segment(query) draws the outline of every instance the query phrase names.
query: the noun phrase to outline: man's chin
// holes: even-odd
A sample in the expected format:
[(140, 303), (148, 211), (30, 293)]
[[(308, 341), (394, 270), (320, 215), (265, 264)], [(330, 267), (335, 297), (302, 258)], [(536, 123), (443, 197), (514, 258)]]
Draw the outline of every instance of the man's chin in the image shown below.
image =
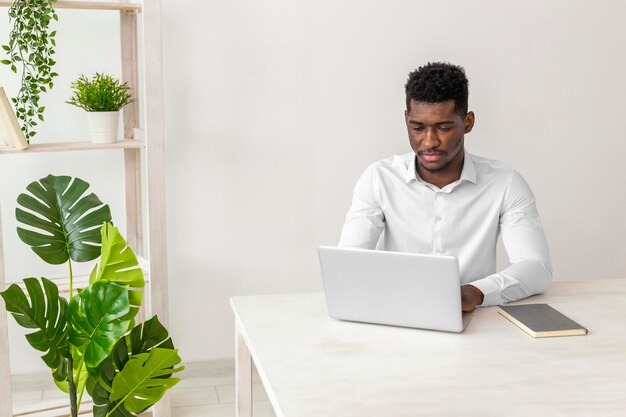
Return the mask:
[(423, 161), (418, 158), (418, 161), (421, 168), (430, 173), (437, 173), (445, 170), (449, 166), (449, 162), (445, 161), (430, 162), (424, 161)]

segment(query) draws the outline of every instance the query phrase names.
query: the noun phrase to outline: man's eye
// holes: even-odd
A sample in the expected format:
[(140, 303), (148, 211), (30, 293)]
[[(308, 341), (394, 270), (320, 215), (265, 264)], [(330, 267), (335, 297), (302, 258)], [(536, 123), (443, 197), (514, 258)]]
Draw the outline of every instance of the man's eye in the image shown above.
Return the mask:
[(423, 131), (424, 129), (424, 127), (420, 126), (417, 126), (413, 127), (413, 130), (416, 131)]
[(441, 126), (439, 126), (438, 129), (442, 132), (447, 132), (451, 130), (451, 127)]

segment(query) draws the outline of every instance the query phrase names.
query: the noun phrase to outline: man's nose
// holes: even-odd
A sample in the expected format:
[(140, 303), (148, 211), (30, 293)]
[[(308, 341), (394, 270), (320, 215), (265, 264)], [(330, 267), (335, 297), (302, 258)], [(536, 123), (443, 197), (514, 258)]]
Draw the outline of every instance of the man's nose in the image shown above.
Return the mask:
[(423, 143), (424, 146), (428, 148), (433, 148), (437, 147), (440, 143), (437, 133), (435, 129), (426, 129), (424, 138)]

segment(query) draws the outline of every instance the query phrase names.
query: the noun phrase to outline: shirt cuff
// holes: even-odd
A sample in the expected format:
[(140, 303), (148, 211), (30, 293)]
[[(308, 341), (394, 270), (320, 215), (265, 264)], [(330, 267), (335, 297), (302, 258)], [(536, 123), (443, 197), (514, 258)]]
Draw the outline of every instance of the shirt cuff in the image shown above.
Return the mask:
[(499, 285), (493, 280), (487, 277), (472, 282), (466, 283), (479, 289), (483, 293), (484, 297), (483, 302), (480, 306), (484, 307), (496, 305), (500, 305), (500, 292)]

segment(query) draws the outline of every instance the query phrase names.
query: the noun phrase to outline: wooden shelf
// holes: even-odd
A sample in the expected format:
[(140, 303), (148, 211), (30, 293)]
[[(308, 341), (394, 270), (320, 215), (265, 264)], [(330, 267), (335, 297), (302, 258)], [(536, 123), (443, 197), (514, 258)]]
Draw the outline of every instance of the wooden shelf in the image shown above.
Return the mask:
[[(67, 398), (60, 398), (58, 399), (50, 400), (41, 402), (37, 402), (37, 406), (35, 409), (28, 405), (14, 407), (13, 414), (16, 417), (70, 417), (70, 409)], [(78, 414), (82, 416), (92, 415), (93, 401), (89, 398), (85, 397), (81, 404)]]
[[(122, 113), (123, 137), (128, 139), (111, 144), (96, 144), (89, 142), (55, 143), (41, 143), (37, 140), (26, 150), (0, 148), (0, 165), (4, 154), (17, 154), (42, 153), (43, 160), (48, 152), (90, 151), (122, 149), (124, 164), (124, 200), (126, 224), (126, 239), (130, 247), (138, 254), (146, 254), (151, 261), (139, 260), (148, 285), (144, 289), (144, 302), (135, 321), (141, 322), (146, 315), (158, 315), (163, 325), (168, 326), (168, 307), (167, 246), (165, 201), (165, 140), (161, 16), (161, 0), (59, 0), (52, 5), (56, 9), (108, 10), (119, 15), (122, 74), (121, 80), (127, 83), (132, 91), (139, 91), (139, 85), (143, 86), (143, 95), (127, 105)], [(0, 300), (0, 382), (0, 417), (16, 417), (12, 404), (11, 385), (5, 382), (10, 381), (10, 370), (7, 314)], [(40, 414), (23, 414), (19, 417), (64, 417), (68, 414), (62, 402), (60, 410), (49, 405), (30, 403), (28, 408)], [(171, 400), (167, 395), (153, 406), (152, 417), (171, 417)], [(4, 266), (5, 260), (2, 235), (2, 223), (0, 220), (0, 290), (6, 286)], [(74, 289), (83, 286), (88, 282), (88, 271), (82, 271), (74, 276)], [(52, 277), (63, 293), (69, 289), (67, 277)], [(14, 5), (14, 0), (0, 0), (0, 9)], [(150, 139), (140, 127), (144, 126), (150, 131)], [(59, 135), (58, 140), (67, 141), (73, 138)], [(144, 244), (149, 251), (144, 253)], [(143, 188), (143, 177), (147, 182)], [(48, 142), (56, 139), (48, 137)], [(84, 417), (91, 414), (88, 410)]]
[[(29, 404), (22, 406), (15, 406), (13, 410), (13, 417), (69, 417), (71, 416), (67, 398), (58, 398), (60, 399), (33, 401), (33, 405)], [(87, 397), (87, 394), (83, 399), (78, 414), (82, 417), (92, 417), (93, 400)], [(148, 417), (153, 415), (151, 410), (146, 411), (146, 412), (139, 414), (139, 417)]]
[[(55, 283), (59, 289), (59, 294), (64, 296), (69, 294), (69, 276), (66, 274), (60, 274), (56, 275), (44, 276), (48, 279)], [(150, 284), (150, 280), (149, 261), (141, 256), (137, 256), (139, 265), (144, 275), (145, 284), (146, 286)], [(74, 289), (79, 288), (84, 288), (89, 285), (89, 281), (90, 275), (86, 274), (76, 274), (73, 278), (73, 283)], [(19, 280), (13, 281), (7, 280), (5, 284), (5, 288), (0, 288), (1, 291), (13, 284), (17, 284), (22, 290), (26, 292), (26, 287), (23, 281)]]
[(7, 154), (23, 154), (45, 152), (87, 151), (137, 148), (145, 148), (146, 144), (144, 140), (128, 139), (126, 140), (122, 140), (114, 143), (100, 144), (89, 142), (73, 142), (57, 143), (31, 144), (28, 149), (19, 150), (8, 148), (0, 148), (0, 155)]
[[(82, 9), (105, 10), (120, 10), (141, 11), (142, 7), (141, 3), (126, 1), (116, 1), (112, 0), (106, 1), (95, 1), (91, 0), (87, 1), (73, 0), (60, 0), (52, 6), (58, 9), (62, 8), (69, 9)], [(0, 7), (10, 7), (13, 5), (14, 1), (0, 1)]]

